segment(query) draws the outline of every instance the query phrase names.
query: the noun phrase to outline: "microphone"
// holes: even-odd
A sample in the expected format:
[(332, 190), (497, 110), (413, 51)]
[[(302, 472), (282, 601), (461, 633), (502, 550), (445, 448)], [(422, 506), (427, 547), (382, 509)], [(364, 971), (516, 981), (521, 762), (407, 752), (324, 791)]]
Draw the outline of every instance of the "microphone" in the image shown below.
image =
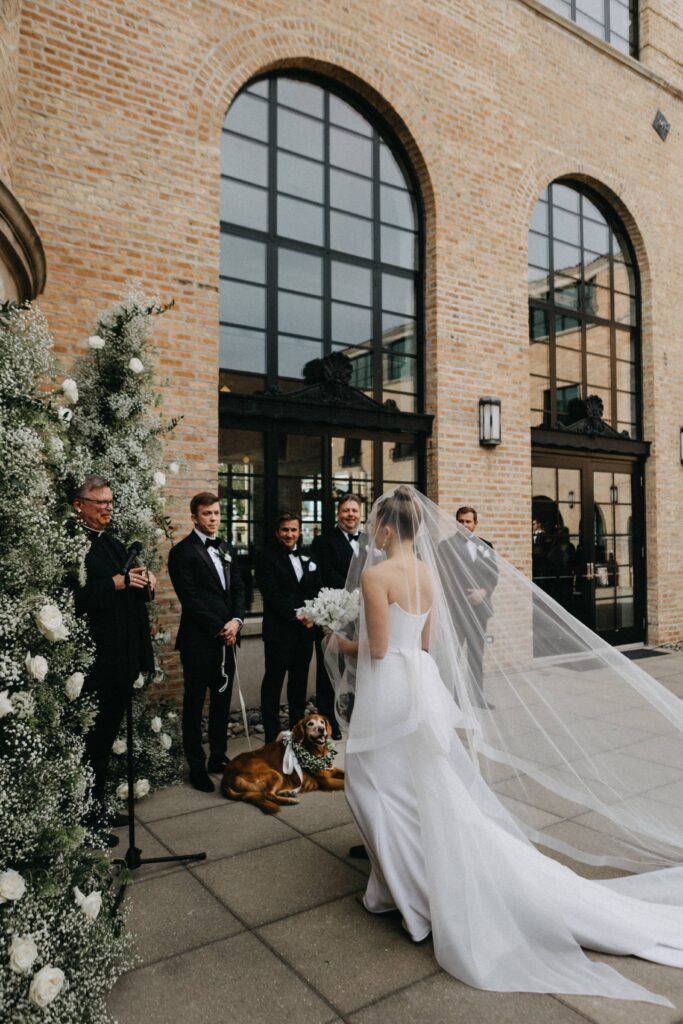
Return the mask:
[(143, 548), (143, 543), (138, 540), (134, 540), (131, 544), (128, 550), (125, 562), (121, 570), (121, 574), (125, 576), (133, 566), (133, 565)]

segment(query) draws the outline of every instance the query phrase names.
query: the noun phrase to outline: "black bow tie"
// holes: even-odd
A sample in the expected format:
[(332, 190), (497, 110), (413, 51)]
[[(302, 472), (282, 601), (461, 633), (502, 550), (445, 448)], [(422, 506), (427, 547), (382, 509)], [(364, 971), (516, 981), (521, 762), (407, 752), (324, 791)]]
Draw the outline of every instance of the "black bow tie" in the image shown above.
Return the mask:
[(360, 536), (360, 532), (355, 534), (347, 534), (347, 536), (349, 540), (349, 542), (354, 541), (358, 541)]
[(207, 538), (205, 542), (206, 548), (213, 548), (220, 549), (221, 540), (218, 538)]

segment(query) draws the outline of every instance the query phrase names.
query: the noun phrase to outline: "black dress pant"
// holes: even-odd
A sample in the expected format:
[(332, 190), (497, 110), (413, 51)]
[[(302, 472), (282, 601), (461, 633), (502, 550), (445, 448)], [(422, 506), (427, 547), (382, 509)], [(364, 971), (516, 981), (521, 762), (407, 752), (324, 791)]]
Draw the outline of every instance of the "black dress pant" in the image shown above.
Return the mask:
[[(181, 654), (184, 676), (184, 695), (182, 719), (183, 747), (186, 759), (191, 772), (205, 772), (206, 762), (202, 741), (201, 722), (207, 687), (210, 693), (208, 734), (211, 760), (222, 761), (226, 755), (227, 745), (227, 730), (235, 667), (234, 649), (219, 643), (212, 643), (200, 648), (184, 649)], [(228, 685), (222, 690), (226, 683), (221, 671), (225, 651), (225, 672), (228, 677)]]
[(467, 618), (462, 618), (456, 626), (460, 641), (466, 648), (468, 669), (473, 690), (472, 696), (475, 701), (484, 700), (483, 671), (483, 666), (486, 642), (486, 632), (489, 618), (488, 609), (486, 614), (478, 614), (473, 608)]
[(339, 728), (334, 712), (335, 700), (335, 692), (324, 663), (323, 637), (316, 637), (315, 641), (316, 661), (316, 705), (319, 713), (327, 717), (334, 733), (338, 732)]
[(96, 717), (92, 727), (84, 739), (86, 756), (94, 774), (93, 797), (102, 805), (104, 801), (106, 778), (113, 744), (118, 734), (125, 713), (128, 696), (128, 690), (105, 680), (95, 680), (91, 678), (86, 683), (84, 690), (96, 703)]
[(313, 650), (313, 639), (306, 636), (297, 636), (287, 641), (264, 641), (265, 671), (261, 688), (261, 709), (266, 743), (274, 741), (281, 730), (279, 715), (279, 707), (283, 683), (286, 674), (288, 678), (287, 689), (287, 697), (289, 708), (289, 724), (291, 729), (305, 714), (308, 672)]

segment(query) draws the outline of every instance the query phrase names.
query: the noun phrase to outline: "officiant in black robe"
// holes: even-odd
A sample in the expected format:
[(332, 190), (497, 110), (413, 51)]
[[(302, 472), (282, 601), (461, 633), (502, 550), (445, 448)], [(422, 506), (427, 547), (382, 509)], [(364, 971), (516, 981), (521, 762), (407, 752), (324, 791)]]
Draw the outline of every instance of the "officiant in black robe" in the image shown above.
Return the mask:
[[(127, 559), (127, 549), (109, 530), (114, 506), (113, 495), (108, 481), (99, 476), (88, 476), (76, 493), (73, 504), (90, 540), (90, 546), (85, 558), (85, 583), (75, 588), (75, 611), (87, 620), (95, 648), (95, 657), (86, 677), (84, 691), (94, 700), (97, 710), (95, 722), (85, 738), (86, 753), (94, 774), (93, 796), (102, 805), (111, 749), (120, 727), (133, 684), (138, 676), (155, 670), (147, 605), (156, 584), (155, 575), (142, 566), (133, 567), (123, 575), (121, 571)], [(120, 817), (116, 824), (124, 823)]]
[[(361, 554), (360, 544), (361, 500), (356, 494), (347, 493), (339, 501), (337, 507), (337, 522), (334, 528), (315, 539), (312, 546), (312, 552), (320, 570), (323, 587), (343, 589), (352, 560)], [(316, 662), (316, 704), (318, 711), (330, 720), (334, 739), (341, 739), (341, 732), (334, 713), (334, 691), (324, 664), (323, 637), (318, 633), (315, 638)]]

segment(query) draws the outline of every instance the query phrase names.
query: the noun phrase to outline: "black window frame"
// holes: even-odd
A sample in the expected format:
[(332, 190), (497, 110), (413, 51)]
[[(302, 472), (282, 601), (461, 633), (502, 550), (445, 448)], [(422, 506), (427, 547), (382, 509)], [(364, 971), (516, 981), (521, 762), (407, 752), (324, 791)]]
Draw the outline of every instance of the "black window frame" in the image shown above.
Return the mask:
[(559, 12), (546, 0), (542, 0), (550, 10), (562, 17), (566, 17), (572, 22), (613, 47), (619, 52), (639, 60), (639, 9), (638, 0), (621, 1), (622, 5), (628, 7), (630, 20), (629, 29), (629, 40), (628, 38), (629, 49), (627, 53), (611, 41), (610, 0), (603, 0), (603, 20), (602, 24), (603, 34), (599, 35), (586, 26), (580, 25), (577, 19), (577, 13), (587, 13), (578, 11), (577, 6), (577, 0), (566, 0), (570, 8), (569, 16)]

